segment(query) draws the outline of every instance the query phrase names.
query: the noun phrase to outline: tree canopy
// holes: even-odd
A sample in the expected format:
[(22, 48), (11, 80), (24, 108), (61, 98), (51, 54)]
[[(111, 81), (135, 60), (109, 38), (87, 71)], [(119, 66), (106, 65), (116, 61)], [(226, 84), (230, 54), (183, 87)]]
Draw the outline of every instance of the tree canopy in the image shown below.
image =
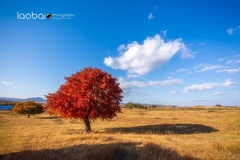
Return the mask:
[(90, 123), (89, 119), (95, 119), (99, 118), (104, 119), (110, 119), (116, 116), (121, 110), (120, 103), (122, 100), (122, 90), (117, 82), (116, 78), (113, 78), (109, 73), (105, 72), (100, 69), (96, 68), (84, 68), (84, 69), (73, 74), (69, 77), (65, 77), (66, 82), (62, 85), (60, 87), (55, 93), (51, 93), (46, 96), (47, 100), (45, 108), (48, 113), (50, 114), (68, 118), (82, 119), (85, 123), (86, 131), (87, 132), (91, 131)]
[(17, 102), (13, 108), (12, 111), (20, 114), (28, 114), (28, 118), (30, 118), (30, 114), (39, 114), (43, 112), (44, 110), (43, 111), (43, 106), (40, 104), (33, 101), (28, 101), (24, 102)]
[(124, 107), (132, 109), (133, 108), (145, 108), (145, 106), (143, 106), (143, 105), (131, 102), (129, 102), (125, 104)]

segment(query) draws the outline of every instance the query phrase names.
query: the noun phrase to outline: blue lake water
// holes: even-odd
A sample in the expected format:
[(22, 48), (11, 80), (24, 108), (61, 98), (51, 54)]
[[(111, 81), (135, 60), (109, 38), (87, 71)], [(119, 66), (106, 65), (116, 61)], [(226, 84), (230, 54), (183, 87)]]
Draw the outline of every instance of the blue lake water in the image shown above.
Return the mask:
[(12, 106), (0, 106), (0, 110), (8, 110), (12, 109)]

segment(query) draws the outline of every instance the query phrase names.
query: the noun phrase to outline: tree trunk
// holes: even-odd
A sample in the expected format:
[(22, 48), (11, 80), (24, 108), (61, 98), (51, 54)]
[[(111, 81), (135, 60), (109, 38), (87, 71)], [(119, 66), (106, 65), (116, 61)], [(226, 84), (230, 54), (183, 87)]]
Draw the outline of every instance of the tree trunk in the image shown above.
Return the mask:
[(85, 131), (88, 133), (89, 132), (91, 132), (91, 128), (90, 123), (88, 116), (86, 116), (86, 118), (84, 120), (85, 127)]
[(28, 118), (30, 118), (30, 114), (28, 114)]

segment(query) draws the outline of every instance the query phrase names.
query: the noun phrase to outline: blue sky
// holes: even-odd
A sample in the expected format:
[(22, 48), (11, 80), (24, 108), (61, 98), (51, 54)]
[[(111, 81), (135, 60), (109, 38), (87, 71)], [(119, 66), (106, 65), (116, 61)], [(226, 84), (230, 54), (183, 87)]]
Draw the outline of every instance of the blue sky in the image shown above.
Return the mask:
[[(173, 0), (169, 1), (157, 0), (130, 0), (113, 1), (105, 0), (77, 1), (55, 0), (49, 1), (1, 0), (0, 6), (0, 97), (13, 97), (17, 98), (40, 97), (54, 92), (65, 82), (64, 78), (86, 67), (96, 67), (108, 72), (117, 78), (124, 93), (123, 102), (129, 102), (177, 105), (183, 106), (200, 105), (240, 105), (240, 1), (236, 0), (209, 1), (205, 0)], [(46, 14), (52, 14), (52, 19), (46, 19)]]

